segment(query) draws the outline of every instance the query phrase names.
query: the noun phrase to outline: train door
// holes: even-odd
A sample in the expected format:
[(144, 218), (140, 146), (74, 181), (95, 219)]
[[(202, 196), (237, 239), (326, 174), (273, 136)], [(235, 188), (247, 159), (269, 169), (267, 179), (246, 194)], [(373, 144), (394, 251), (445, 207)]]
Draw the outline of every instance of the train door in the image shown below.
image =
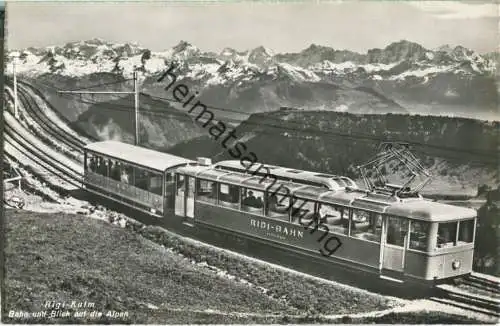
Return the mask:
[(185, 198), (186, 188), (186, 183), (185, 176), (180, 174), (176, 174), (176, 181), (175, 185), (176, 189), (175, 196), (175, 215), (180, 216), (184, 216), (185, 214), (185, 204), (186, 196)]
[(409, 221), (403, 218), (392, 216), (385, 216), (385, 237), (383, 236), (381, 245), (382, 254), (382, 268), (388, 270), (399, 272), (404, 272), (406, 249), (408, 245), (409, 229)]
[(175, 189), (176, 191), (175, 184), (175, 176), (174, 172), (168, 171), (165, 174), (165, 183), (164, 190), (165, 188), (164, 199), (164, 206), (166, 211), (171, 211), (169, 212), (170, 214), (173, 209), (174, 211), (175, 201), (175, 194), (176, 196)]
[(188, 176), (185, 178), (187, 179), (186, 183), (187, 187), (186, 194), (186, 211), (185, 216), (189, 219), (193, 219), (194, 217), (194, 204), (195, 184), (195, 178), (191, 176), (192, 177)]

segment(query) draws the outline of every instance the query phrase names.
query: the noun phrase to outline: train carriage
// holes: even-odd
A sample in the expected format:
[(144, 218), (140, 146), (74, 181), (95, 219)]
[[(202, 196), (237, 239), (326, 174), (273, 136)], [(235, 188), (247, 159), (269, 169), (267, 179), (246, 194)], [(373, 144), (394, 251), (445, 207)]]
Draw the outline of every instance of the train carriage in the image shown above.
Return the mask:
[(115, 141), (105, 141), (88, 144), (84, 149), (84, 175), (83, 184), (87, 190), (157, 217), (162, 217), (166, 207), (174, 207), (174, 172), (176, 167), (194, 163), (193, 161), (172, 155)]
[[(196, 189), (201, 189), (200, 182), (211, 190), (205, 194), (196, 190), (189, 199), (192, 209), (190, 215), (198, 225), (205, 225), (215, 229), (238, 233), (244, 236), (268, 242), (270, 246), (279, 246), (297, 253), (377, 274), (394, 281), (431, 281), (445, 279), (470, 273), (472, 269), (476, 210), (433, 202), (420, 197), (406, 198), (374, 194), (361, 190), (348, 188), (333, 190), (291, 182), (277, 181), (235, 172), (208, 167), (187, 166), (177, 169), (177, 173), (191, 179)], [(250, 191), (263, 204), (249, 207), (244, 201)], [(269, 199), (274, 193), (283, 207), (281, 211), (271, 204)], [(183, 214), (180, 210), (175, 215)]]
[[(225, 234), (252, 241), (328, 265), (366, 272), (397, 282), (429, 283), (471, 273), (476, 221), (476, 210), (448, 205), (427, 200), (418, 195), (401, 198), (395, 195), (367, 191), (339, 183), (332, 187), (320, 182), (311, 182), (310, 174), (305, 174), (304, 180), (268, 175), (253, 174), (235, 169), (222, 168), (205, 160), (194, 161), (122, 143), (107, 141), (88, 145), (85, 150), (85, 186), (88, 190), (157, 217), (164, 217), (165, 225), (196, 237), (200, 230), (221, 234)], [(128, 177), (120, 177), (124, 170)], [(115, 172), (117, 165), (122, 173)]]

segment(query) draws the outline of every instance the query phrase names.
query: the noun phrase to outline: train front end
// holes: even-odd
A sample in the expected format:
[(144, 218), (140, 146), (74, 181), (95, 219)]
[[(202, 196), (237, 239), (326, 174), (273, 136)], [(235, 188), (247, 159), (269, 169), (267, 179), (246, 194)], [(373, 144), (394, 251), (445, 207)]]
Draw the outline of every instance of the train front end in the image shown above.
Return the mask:
[(412, 278), (427, 282), (436, 283), (470, 274), (472, 271), (477, 212), (473, 209), (449, 205), (427, 200), (408, 201), (401, 205), (395, 205), (388, 210), (388, 214), (403, 215), (415, 222), (411, 222), (412, 228), (419, 226), (419, 230), (411, 230), (408, 249), (406, 253), (405, 274)]

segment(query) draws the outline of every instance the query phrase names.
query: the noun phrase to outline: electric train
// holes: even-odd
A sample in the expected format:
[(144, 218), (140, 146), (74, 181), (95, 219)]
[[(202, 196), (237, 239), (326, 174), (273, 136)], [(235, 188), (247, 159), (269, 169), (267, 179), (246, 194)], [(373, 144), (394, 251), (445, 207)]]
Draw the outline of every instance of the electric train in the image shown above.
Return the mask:
[(395, 194), (377, 192), (360, 189), (353, 180), (346, 177), (330, 175), (266, 165), (259, 169), (247, 169), (236, 161), (225, 161), (213, 164), (207, 159), (201, 158), (196, 161), (115, 141), (102, 141), (86, 145), (84, 152), (85, 157), (83, 186), (87, 191), (139, 211), (163, 222), (166, 228), (196, 237), (199, 230), (228, 235), (274, 248), (307, 260), (370, 274), (402, 283), (411, 282), (430, 284), (459, 277), (471, 273), (472, 267), (477, 211), (472, 209), (435, 202), (418, 195), (400, 197)]

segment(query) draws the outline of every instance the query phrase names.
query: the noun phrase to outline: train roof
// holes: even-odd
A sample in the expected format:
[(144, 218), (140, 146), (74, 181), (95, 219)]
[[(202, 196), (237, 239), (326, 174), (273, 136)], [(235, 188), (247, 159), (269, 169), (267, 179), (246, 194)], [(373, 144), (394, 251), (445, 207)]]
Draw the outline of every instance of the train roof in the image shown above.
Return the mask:
[(386, 213), (388, 214), (400, 216), (405, 216), (409, 218), (424, 220), (430, 220), (438, 222), (442, 222), (449, 221), (473, 218), (477, 216), (477, 211), (473, 209), (426, 200), (409, 200), (400, 202), (396, 202), (387, 208)]
[(435, 202), (421, 197), (403, 198), (377, 193), (370, 193), (364, 190), (356, 189), (346, 189), (330, 190), (320, 186), (312, 186), (286, 181), (276, 181), (249, 174), (218, 169), (213, 166), (203, 166), (189, 165), (177, 169), (178, 172), (204, 179), (238, 185), (262, 191), (277, 191), (282, 194), (291, 195), (308, 200), (318, 201), (329, 204), (346, 206), (391, 215), (432, 222), (443, 222), (474, 218), (477, 214), (474, 209), (456, 206)]
[(127, 162), (156, 170), (161, 171), (184, 164), (195, 163), (194, 161), (177, 156), (129, 144), (116, 141), (107, 140), (107, 141), (95, 142), (87, 145), (85, 149)]
[[(266, 168), (269, 169), (269, 173), (281, 178), (292, 179), (298, 179), (325, 185), (330, 189), (339, 189), (347, 187), (358, 188), (355, 182), (351, 179), (347, 177), (308, 171), (292, 169), (268, 164), (255, 163), (254, 167), (249, 168), (249, 172), (256, 174), (258, 172), (265, 175), (267, 172)], [(214, 166), (242, 172), (247, 170), (242, 166), (241, 162), (237, 160), (228, 160), (224, 161), (221, 161), (213, 165), (216, 165)]]

